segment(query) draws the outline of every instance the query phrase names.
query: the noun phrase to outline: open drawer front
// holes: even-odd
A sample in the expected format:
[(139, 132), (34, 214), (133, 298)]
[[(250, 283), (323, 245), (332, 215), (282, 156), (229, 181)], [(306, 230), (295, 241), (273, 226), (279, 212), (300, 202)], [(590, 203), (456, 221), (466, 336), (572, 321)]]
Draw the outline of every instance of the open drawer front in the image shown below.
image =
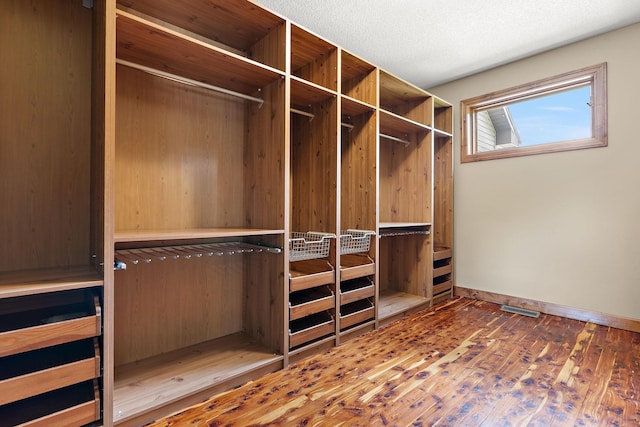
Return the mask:
[(290, 344), (290, 348), (293, 348), (305, 343), (310, 342), (316, 339), (335, 333), (335, 321), (332, 315), (327, 312), (323, 312), (302, 318), (291, 322), (291, 328), (289, 334)]
[(0, 406), (0, 426), (17, 426), (40, 427), (61, 426), (72, 427), (85, 425), (99, 420), (101, 416), (99, 385), (97, 379), (85, 382), (6, 405)]
[(366, 277), (360, 278), (342, 282), (340, 286), (341, 291), (340, 304), (344, 305), (367, 298), (374, 297), (375, 293), (374, 284), (372, 280)]
[(341, 306), (340, 311), (340, 328), (343, 330), (352, 326), (368, 321), (373, 320), (375, 316), (375, 310), (374, 305), (371, 299), (367, 297), (367, 299), (360, 300)]
[(0, 359), (2, 366), (0, 370), (0, 406), (15, 402), (100, 377), (100, 348), (97, 338), (82, 340), (9, 356)]
[(341, 267), (340, 272), (340, 280), (344, 281), (376, 274), (375, 273), (375, 262), (367, 254), (349, 254), (340, 256)]
[(89, 290), (72, 290), (60, 292), (0, 299), (0, 357), (2, 357), (101, 335), (101, 310), (99, 298)]
[(335, 271), (333, 267), (328, 261), (321, 259), (313, 259), (294, 262), (291, 263), (290, 272), (290, 291), (293, 292), (311, 288), (323, 285), (335, 283)]
[(301, 291), (290, 294), (290, 320), (295, 320), (313, 314), (334, 308), (335, 304), (334, 293), (328, 286), (322, 286)]

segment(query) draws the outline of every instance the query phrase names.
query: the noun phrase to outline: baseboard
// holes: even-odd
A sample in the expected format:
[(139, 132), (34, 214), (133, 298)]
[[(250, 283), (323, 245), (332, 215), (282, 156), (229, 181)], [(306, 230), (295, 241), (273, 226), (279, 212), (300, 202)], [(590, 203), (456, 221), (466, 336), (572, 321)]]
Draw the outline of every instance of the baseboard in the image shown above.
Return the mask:
[(493, 303), (504, 304), (536, 311), (543, 313), (592, 323), (626, 330), (634, 332), (640, 332), (640, 320), (596, 312), (528, 299), (456, 286), (454, 286), (454, 295), (472, 298)]

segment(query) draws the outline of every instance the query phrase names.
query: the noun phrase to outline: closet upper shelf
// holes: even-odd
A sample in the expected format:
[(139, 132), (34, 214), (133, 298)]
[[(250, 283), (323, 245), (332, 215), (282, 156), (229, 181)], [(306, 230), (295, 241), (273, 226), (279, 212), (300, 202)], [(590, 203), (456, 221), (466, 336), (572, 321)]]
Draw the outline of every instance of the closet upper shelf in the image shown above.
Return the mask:
[(118, 7), (129, 12), (145, 14), (176, 28), (180, 28), (207, 39), (209, 43), (217, 45), (225, 50), (230, 51), (281, 70), (285, 70), (286, 20), (248, 1), (194, 0), (117, 0)]
[(262, 229), (232, 228), (211, 228), (207, 229), (160, 230), (124, 231), (114, 233), (114, 243), (150, 242), (155, 241), (169, 241), (199, 239), (209, 239), (239, 237), (263, 236), (270, 235), (284, 234), (284, 230)]
[(116, 54), (119, 59), (168, 73), (249, 95), (259, 97), (261, 88), (278, 79), (283, 77), (283, 73), (279, 70), (219, 47), (197, 35), (180, 30), (160, 21), (118, 9), (116, 24), (117, 33)]
[(380, 110), (380, 132), (392, 134), (402, 134), (418, 132), (427, 132), (431, 130), (430, 127), (412, 120), (406, 118), (388, 111)]

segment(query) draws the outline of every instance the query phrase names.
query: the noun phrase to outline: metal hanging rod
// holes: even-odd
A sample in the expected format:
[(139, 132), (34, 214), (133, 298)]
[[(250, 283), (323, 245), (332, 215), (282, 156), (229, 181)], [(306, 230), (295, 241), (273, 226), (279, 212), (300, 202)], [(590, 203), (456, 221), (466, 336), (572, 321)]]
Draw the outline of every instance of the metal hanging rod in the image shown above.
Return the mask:
[(380, 237), (393, 237), (397, 236), (416, 235), (422, 234), (423, 235), (429, 235), (431, 231), (427, 230), (423, 230), (399, 229), (397, 230), (385, 232), (381, 231), (380, 233)]
[(351, 124), (343, 122), (341, 122), (341, 126), (349, 129), (348, 132), (351, 132), (353, 130), (355, 126)]
[(293, 108), (290, 108), (290, 111), (293, 113), (307, 117), (309, 117), (310, 120), (309, 121), (313, 120), (315, 117), (315, 115), (306, 111)]
[(240, 242), (224, 242), (220, 243), (198, 244), (189, 245), (169, 246), (135, 249), (121, 249), (115, 251), (115, 256), (114, 269), (118, 270), (122, 270), (126, 269), (129, 263), (135, 265), (143, 263), (150, 263), (153, 261), (163, 261), (169, 259), (186, 259), (228, 255), (265, 252), (274, 253), (281, 253), (283, 249), (276, 247), (264, 246)]
[(169, 73), (149, 67), (127, 61), (120, 59), (116, 59), (116, 63), (125, 66), (145, 72), (149, 74), (184, 84), (195, 86), (218, 92), (229, 95), (235, 96), (240, 98), (258, 103), (260, 108), (264, 104), (264, 100), (262, 99), (224, 88), (212, 85), (195, 80)]
[(407, 140), (399, 138), (381, 133), (378, 135), (382, 138), (397, 142), (403, 143), (406, 146), (411, 144), (411, 142)]

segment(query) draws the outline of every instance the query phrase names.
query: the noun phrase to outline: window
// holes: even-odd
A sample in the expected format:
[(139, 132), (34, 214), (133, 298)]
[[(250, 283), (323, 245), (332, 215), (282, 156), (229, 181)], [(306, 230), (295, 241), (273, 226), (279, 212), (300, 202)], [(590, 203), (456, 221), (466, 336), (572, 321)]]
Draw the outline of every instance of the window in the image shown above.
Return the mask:
[(607, 146), (607, 118), (606, 63), (597, 65), (557, 76), (462, 101), (461, 106), (462, 139), (461, 148), (461, 159), (463, 163), (476, 161)]

